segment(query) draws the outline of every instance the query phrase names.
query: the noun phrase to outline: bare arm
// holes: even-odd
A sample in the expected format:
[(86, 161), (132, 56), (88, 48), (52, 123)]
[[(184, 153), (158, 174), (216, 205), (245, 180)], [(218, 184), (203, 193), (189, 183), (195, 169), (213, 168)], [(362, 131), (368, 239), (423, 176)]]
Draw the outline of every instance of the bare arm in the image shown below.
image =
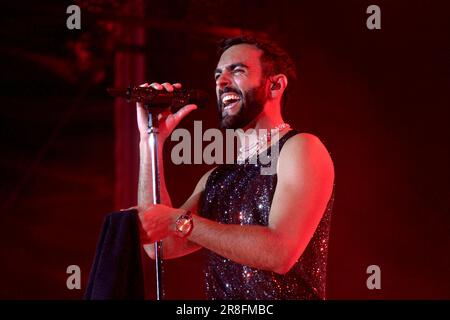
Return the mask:
[[(204, 247), (224, 257), (241, 264), (282, 274), (288, 271), (302, 254), (314, 233), (323, 215), (332, 192), (334, 177), (333, 163), (327, 151), (318, 138), (309, 134), (301, 134), (293, 137), (287, 141), (280, 154), (277, 170), (278, 181), (271, 207), (268, 226), (238, 225), (221, 224), (198, 216), (194, 216), (194, 228), (189, 237), (189, 241), (199, 246)], [(147, 211), (140, 212), (141, 225), (147, 241), (152, 242), (165, 238), (174, 233), (174, 221), (182, 211), (162, 205), (151, 206)]]
[[(148, 123), (148, 114), (141, 103), (137, 103), (137, 122), (140, 135), (140, 141), (139, 145), (140, 155), (140, 164), (138, 188), (138, 209), (143, 210), (153, 204), (153, 192), (151, 167), (152, 163), (151, 154), (151, 143), (149, 134), (147, 133)], [(163, 149), (165, 141), (182, 119), (197, 106), (191, 104), (185, 106), (174, 114), (166, 111), (158, 115), (159, 123), (159, 130), (157, 143), (158, 147), (157, 153), (160, 179), (160, 197), (161, 203), (166, 205), (171, 206), (171, 200), (166, 187), (164, 172)], [(180, 84), (171, 85), (167, 83), (162, 84), (154, 83), (151, 86), (146, 83), (140, 86), (146, 87), (150, 86), (157, 90), (166, 90), (171, 93), (175, 88), (181, 88)]]
[[(138, 211), (144, 210), (153, 204), (153, 187), (152, 180), (153, 178), (151, 168), (152, 164), (151, 149), (151, 144), (147, 131), (148, 115), (142, 104), (137, 103), (137, 119), (140, 136), (139, 150), (140, 152), (140, 164), (138, 186)], [(160, 183), (160, 202), (165, 205), (171, 207), (171, 199), (166, 187), (164, 171), (163, 146), (166, 139), (178, 124), (188, 113), (197, 107), (194, 105), (187, 105), (174, 114), (166, 111), (158, 116), (160, 124), (157, 145), (158, 147), (157, 152)], [(178, 239), (172, 235), (163, 240), (163, 258), (167, 258), (171, 256), (179, 256), (196, 250), (198, 246), (189, 246), (186, 240)], [(196, 210), (197, 202), (202, 190), (202, 184), (199, 184), (193, 194), (183, 206), (186, 208)], [(182, 87), (178, 84), (171, 85), (167, 83), (161, 84), (154, 83), (153, 85), (143, 84), (144, 87), (152, 86), (154, 89), (172, 91), (176, 88)], [(154, 257), (154, 248), (153, 244), (145, 244), (144, 249), (150, 257)]]
[[(150, 142), (148, 138), (141, 140), (139, 144), (140, 156), (140, 162), (138, 186), (138, 208), (146, 208), (153, 204), (153, 191), (151, 166), (152, 164)], [(158, 149), (157, 153), (158, 157), (158, 162), (160, 181), (160, 197), (161, 203), (166, 205), (171, 206), (171, 199), (166, 186), (164, 173), (163, 151), (164, 141), (158, 141)]]
[(326, 149), (316, 137), (308, 134), (302, 134), (293, 137), (287, 142), (280, 155), (277, 171), (278, 181), (271, 208), (268, 227), (260, 226), (248, 226), (220, 224), (198, 216), (194, 217), (194, 228), (189, 240), (216, 253), (239, 263), (261, 269), (269, 270), (282, 274), (288, 271), (301, 255), (309, 242), (325, 210), (328, 201), (331, 195), (334, 178), (333, 164)]

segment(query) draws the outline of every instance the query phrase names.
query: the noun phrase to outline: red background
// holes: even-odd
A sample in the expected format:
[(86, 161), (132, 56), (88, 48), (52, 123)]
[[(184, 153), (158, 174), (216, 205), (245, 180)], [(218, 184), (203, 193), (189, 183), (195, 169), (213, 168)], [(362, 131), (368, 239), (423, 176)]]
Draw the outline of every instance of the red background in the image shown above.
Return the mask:
[[(0, 109), (1, 171), (0, 299), (79, 299), (83, 295), (103, 217), (108, 213), (134, 204), (137, 173), (137, 137), (132, 106), (115, 106), (104, 90), (118, 81), (178, 81), (191, 88), (202, 88), (212, 93), (214, 88), (213, 73), (217, 60), (215, 44), (221, 34), (241, 29), (271, 33), (286, 47), (297, 63), (299, 76), (284, 119), (300, 130), (318, 135), (332, 154), (336, 171), (336, 195), (332, 221), (328, 271), (328, 299), (450, 299), (450, 246), (448, 110), (449, 68), (449, 17), (443, 1), (390, 1), (290, 2), (228, 0), (224, 1), (147, 1), (139, 15), (145, 32), (139, 45), (127, 44), (125, 32), (133, 30), (133, 20), (123, 20), (122, 1), (99, 1), (99, 9), (82, 0), (82, 30), (76, 31), (65, 28), (67, 2), (54, 5), (50, 1), (2, 5), (1, 66), (2, 105)], [(202, 252), (166, 263), (167, 298), (202, 298)], [(203, 165), (177, 166), (167, 163), (165, 168), (168, 187), (175, 205), (180, 205), (191, 192), (198, 179), (209, 168)], [(191, 114), (179, 126), (192, 129), (193, 120), (202, 120), (204, 128), (216, 126), (215, 106), (212, 102), (207, 108)], [(66, 289), (66, 267), (73, 264), (80, 265), (82, 272), (82, 290)], [(366, 25), (366, 7), (377, 3), (381, 9), (382, 30), (367, 30)], [(381, 267), (381, 290), (368, 290), (366, 268), (373, 263)], [(120, 52), (131, 57), (135, 71), (125, 79), (117, 68), (117, 56)], [(123, 34), (114, 34), (118, 27)], [(83, 60), (83, 51), (90, 54)]]

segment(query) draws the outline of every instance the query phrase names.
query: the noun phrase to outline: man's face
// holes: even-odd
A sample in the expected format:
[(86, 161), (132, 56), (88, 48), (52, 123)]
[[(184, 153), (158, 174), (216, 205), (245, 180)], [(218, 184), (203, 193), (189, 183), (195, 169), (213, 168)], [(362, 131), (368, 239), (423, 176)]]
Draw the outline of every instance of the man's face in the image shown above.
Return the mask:
[(231, 47), (224, 52), (219, 61), (215, 72), (217, 103), (221, 128), (229, 128), (233, 129), (244, 128), (254, 120), (263, 110), (266, 99), (266, 83), (261, 67), (260, 58), (262, 54), (261, 50), (252, 45), (244, 44), (240, 44)]

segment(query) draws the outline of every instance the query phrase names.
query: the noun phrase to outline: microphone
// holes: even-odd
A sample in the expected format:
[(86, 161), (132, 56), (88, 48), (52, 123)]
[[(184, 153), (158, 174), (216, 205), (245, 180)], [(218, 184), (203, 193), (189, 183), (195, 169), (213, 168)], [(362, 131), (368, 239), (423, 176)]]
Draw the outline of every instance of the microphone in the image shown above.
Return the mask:
[(156, 108), (161, 109), (170, 108), (172, 112), (175, 112), (187, 104), (195, 104), (202, 108), (209, 98), (204, 91), (189, 89), (175, 89), (172, 93), (164, 90), (157, 90), (151, 87), (130, 86), (126, 89), (120, 88), (108, 88), (107, 90), (110, 95), (114, 97), (123, 98), (127, 99), (127, 102), (139, 102), (147, 105), (148, 108)]

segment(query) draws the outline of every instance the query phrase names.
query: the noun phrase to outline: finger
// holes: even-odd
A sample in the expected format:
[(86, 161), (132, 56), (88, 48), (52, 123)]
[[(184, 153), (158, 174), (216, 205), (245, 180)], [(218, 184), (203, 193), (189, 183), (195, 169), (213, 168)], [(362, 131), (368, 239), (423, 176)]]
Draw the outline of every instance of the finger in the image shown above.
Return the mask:
[(170, 110), (166, 110), (162, 111), (159, 115), (158, 113), (158, 120), (160, 120), (164, 118), (166, 118), (173, 113), (170, 112)]
[(141, 230), (140, 233), (141, 243), (146, 244), (151, 243), (149, 235), (145, 230)]
[(137, 210), (139, 209), (138, 206), (133, 206), (131, 207), (130, 207), (126, 209), (120, 209), (120, 211), (124, 211)]
[[(148, 87), (150, 86), (147, 82), (145, 83), (144, 83), (138, 86), (141, 87)], [(141, 102), (137, 102), (137, 107), (142, 108), (143, 108), (143, 104)]]
[(196, 109), (197, 109), (197, 105), (193, 104), (190, 104), (185, 106), (179, 110), (174, 114), (167, 117), (169, 118), (167, 118), (169, 121), (173, 121), (173, 125), (176, 126), (187, 114)]
[(179, 83), (174, 83), (172, 86), (176, 89), (181, 89), (182, 85)]
[(186, 105), (176, 112), (174, 115), (176, 118), (180, 118), (180, 120), (183, 118), (192, 111), (197, 109), (198, 108), (197, 105), (193, 104), (189, 104), (187, 105)]
[(161, 85), (167, 90), (165, 91), (172, 92), (173, 92), (174, 89), (173, 86), (169, 83), (166, 82)]
[(151, 86), (151, 87), (157, 90), (162, 90), (163, 88), (164, 87), (160, 84), (155, 82), (149, 85)]

